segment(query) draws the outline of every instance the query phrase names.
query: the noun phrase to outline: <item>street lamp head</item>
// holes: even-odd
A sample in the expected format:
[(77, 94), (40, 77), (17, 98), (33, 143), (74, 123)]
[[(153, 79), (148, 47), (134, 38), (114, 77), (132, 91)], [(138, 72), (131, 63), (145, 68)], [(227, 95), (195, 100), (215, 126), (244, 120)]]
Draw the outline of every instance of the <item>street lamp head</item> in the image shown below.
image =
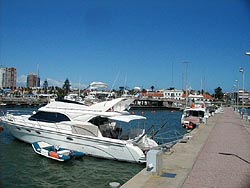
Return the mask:
[(250, 56), (250, 52), (245, 52), (245, 56), (246, 55)]
[(241, 67), (240, 66), (239, 72), (242, 72), (243, 74), (244, 70), (242, 67)]

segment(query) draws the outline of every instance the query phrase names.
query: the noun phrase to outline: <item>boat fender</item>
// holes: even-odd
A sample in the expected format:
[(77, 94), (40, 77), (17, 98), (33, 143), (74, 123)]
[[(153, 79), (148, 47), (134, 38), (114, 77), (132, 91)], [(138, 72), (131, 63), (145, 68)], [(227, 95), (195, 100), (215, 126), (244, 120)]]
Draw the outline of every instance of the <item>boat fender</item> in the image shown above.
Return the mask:
[(187, 128), (192, 129), (194, 128), (193, 124), (194, 123), (190, 122)]
[(50, 156), (54, 158), (59, 159), (59, 157), (58, 153), (54, 152), (55, 151), (50, 151), (49, 156)]

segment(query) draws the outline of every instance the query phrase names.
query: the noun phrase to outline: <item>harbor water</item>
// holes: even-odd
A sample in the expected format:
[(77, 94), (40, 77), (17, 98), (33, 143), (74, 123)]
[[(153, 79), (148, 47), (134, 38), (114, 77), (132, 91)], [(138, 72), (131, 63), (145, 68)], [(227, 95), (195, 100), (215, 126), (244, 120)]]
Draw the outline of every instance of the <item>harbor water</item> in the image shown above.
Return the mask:
[[(0, 125), (5, 129), (0, 134), (0, 188), (25, 188), (29, 187), (36, 188), (58, 188), (62, 187), (89, 188), (109, 188), (109, 182), (118, 182), (122, 185), (145, 167), (145, 164), (138, 164), (102, 159), (85, 156), (81, 159), (74, 159), (63, 163), (39, 156), (32, 149), (31, 145), (20, 141), (14, 138), (2, 122)], [(146, 125), (146, 129), (154, 125), (154, 131), (150, 130), (151, 133), (157, 132), (158, 134), (154, 138), (160, 143), (171, 142), (183, 136), (187, 131), (180, 125), (181, 111), (156, 110), (136, 110), (130, 112), (139, 115), (143, 115), (147, 117)], [(31, 108), (23, 108), (23, 110), (32, 112), (37, 109)], [(3, 111), (10, 110), (14, 110), (17, 108), (6, 109), (8, 108), (2, 108)]]

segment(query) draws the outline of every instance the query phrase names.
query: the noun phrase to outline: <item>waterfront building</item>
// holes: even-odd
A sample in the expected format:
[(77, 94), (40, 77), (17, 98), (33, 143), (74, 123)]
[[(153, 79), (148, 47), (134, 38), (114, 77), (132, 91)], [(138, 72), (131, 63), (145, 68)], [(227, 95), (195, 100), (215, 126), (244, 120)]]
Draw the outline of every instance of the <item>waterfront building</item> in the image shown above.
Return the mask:
[(245, 89), (244, 92), (241, 88), (238, 92), (238, 102), (242, 104), (244, 101), (244, 104), (249, 103), (250, 99), (250, 96), (249, 91), (248, 93)]
[(171, 89), (166, 89), (168, 90), (164, 90), (163, 93), (163, 98), (175, 100), (181, 100), (185, 99), (183, 97), (183, 90)]
[(34, 74), (31, 74), (27, 76), (27, 87), (30, 88), (36, 87), (40, 87), (40, 77), (38, 75)]
[(163, 94), (162, 91), (148, 91), (146, 92), (142, 92), (142, 96), (143, 98), (158, 99), (163, 98)]
[(14, 90), (16, 88), (16, 84), (17, 76), (16, 68), (12, 67), (8, 68), (4, 67), (1, 67), (0, 70), (0, 88), (3, 89), (9, 89)]
[(213, 99), (211, 95), (207, 94), (189, 94), (188, 97), (188, 101), (193, 102), (201, 101), (204, 102), (211, 102)]
[(188, 96), (188, 100), (191, 101), (195, 102), (198, 101), (204, 101), (204, 96), (200, 94), (189, 94)]

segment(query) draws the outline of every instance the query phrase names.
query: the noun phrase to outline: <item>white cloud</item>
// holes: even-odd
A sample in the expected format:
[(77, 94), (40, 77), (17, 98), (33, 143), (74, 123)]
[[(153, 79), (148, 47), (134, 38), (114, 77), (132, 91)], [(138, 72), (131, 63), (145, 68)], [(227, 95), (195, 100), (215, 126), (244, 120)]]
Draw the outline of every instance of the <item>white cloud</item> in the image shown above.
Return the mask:
[[(56, 80), (49, 78), (47, 78), (48, 84), (48, 86), (53, 86), (62, 87), (64, 82)], [(44, 80), (41, 80), (41, 84), (40, 82), (41, 86), (42, 86), (44, 82)]]
[[(63, 86), (65, 81), (60, 81), (49, 78), (47, 78), (48, 84), (50, 86), (57, 86), (62, 88)], [(72, 90), (73, 88), (77, 88), (77, 90), (80, 86), (80, 89), (83, 89), (87, 87), (87, 85), (85, 84), (70, 82)], [(45, 80), (41, 81), (41, 86), (43, 85), (44, 81)]]
[(26, 87), (27, 83), (27, 75), (21, 75), (21, 76), (17, 78), (17, 87)]

